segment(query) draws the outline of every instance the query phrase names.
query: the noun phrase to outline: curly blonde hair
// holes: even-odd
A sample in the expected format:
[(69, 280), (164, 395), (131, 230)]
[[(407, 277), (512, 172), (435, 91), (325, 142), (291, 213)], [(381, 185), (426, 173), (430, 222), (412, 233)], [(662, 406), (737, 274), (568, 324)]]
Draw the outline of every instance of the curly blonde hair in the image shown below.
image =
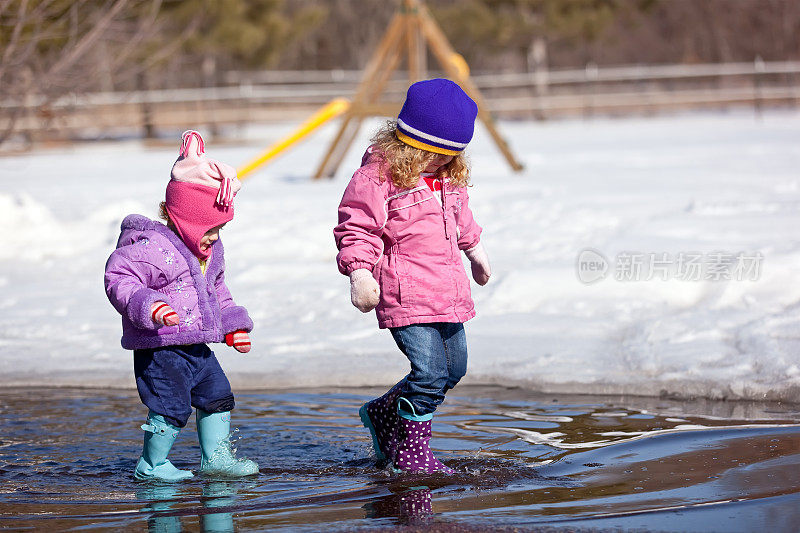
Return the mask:
[[(424, 170), (439, 154), (413, 147), (399, 140), (396, 135), (397, 124), (395, 120), (390, 120), (375, 134), (371, 140), (373, 144), (377, 145), (389, 167), (392, 183), (396, 186), (402, 188), (412, 188), (417, 186), (420, 175)], [(458, 153), (448, 164), (444, 165), (437, 170), (437, 176), (441, 178), (447, 178), (451, 187), (465, 187), (470, 185), (470, 176), (468, 162), (464, 153)]]

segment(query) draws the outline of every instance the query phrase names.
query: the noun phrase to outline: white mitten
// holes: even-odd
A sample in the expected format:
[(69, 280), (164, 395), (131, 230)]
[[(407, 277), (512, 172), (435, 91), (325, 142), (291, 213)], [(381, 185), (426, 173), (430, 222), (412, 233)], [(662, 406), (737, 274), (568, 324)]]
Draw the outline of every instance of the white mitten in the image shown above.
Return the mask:
[(362, 312), (367, 313), (376, 307), (379, 302), (380, 292), (379, 286), (369, 270), (365, 269), (356, 269), (350, 274), (351, 288), (351, 303)]
[(465, 254), (471, 263), (471, 269), (473, 278), (475, 282), (482, 286), (487, 283), (491, 275), (491, 269), (488, 256), (482, 244), (480, 241), (477, 245), (470, 249), (465, 251)]

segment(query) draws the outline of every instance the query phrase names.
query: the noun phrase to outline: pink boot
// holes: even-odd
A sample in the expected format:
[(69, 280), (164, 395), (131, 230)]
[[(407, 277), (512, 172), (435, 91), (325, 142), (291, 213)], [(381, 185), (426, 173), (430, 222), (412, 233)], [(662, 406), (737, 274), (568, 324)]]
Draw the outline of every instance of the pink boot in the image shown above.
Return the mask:
[(393, 462), (399, 445), (398, 436), (400, 417), (397, 412), (397, 401), (403, 389), (405, 379), (393, 387), (384, 395), (365, 404), (360, 408), (359, 412), (363, 425), (370, 430), (373, 440), (373, 446), (379, 463)]

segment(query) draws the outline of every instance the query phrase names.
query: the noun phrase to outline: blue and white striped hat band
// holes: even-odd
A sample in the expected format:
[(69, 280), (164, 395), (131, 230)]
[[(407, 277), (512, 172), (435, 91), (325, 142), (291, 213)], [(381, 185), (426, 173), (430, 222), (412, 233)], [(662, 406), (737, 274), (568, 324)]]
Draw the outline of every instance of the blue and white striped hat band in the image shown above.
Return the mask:
[(455, 142), (428, 134), (410, 126), (400, 119), (397, 122), (398, 138), (407, 144), (425, 150), (448, 155), (456, 155), (465, 149), (468, 143), (461, 143)]
[(467, 146), (473, 135), (475, 120), (477, 116), (477, 105), (456, 83), (445, 79), (432, 79), (415, 83), (409, 87), (406, 99), (398, 117), (396, 135), (402, 142), (419, 149), (447, 155), (458, 155)]

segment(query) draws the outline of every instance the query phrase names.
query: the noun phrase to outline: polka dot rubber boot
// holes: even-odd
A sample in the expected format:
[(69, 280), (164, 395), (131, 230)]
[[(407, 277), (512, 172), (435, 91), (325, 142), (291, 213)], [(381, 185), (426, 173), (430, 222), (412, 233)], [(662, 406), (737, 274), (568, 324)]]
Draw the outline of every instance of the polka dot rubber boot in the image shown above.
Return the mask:
[(363, 405), (359, 411), (360, 417), (364, 426), (371, 431), (373, 446), (378, 462), (382, 465), (393, 462), (399, 442), (398, 437), (400, 418), (397, 412), (397, 402), (405, 384), (405, 379), (390, 389), (386, 394)]
[(429, 447), (429, 443), (431, 436), (431, 420), (419, 421), (409, 420), (401, 417), (400, 426), (400, 442), (394, 464), (397, 469), (406, 472), (428, 473), (441, 472), (449, 474), (454, 471), (435, 458)]
[(431, 517), (433, 513), (431, 493), (427, 487), (420, 487), (412, 489), (401, 495), (399, 500), (400, 506), (400, 517), (409, 521), (424, 520)]
[[(411, 524), (421, 521), (428, 521), (433, 515), (432, 498), (430, 488), (423, 486), (404, 488), (396, 487), (403, 492), (394, 492), (387, 495), (370, 501), (362, 507), (366, 512), (366, 517), (371, 519), (380, 518), (388, 518), (397, 519), (399, 524)], [(387, 488), (391, 491), (393, 487), (390, 484)]]

